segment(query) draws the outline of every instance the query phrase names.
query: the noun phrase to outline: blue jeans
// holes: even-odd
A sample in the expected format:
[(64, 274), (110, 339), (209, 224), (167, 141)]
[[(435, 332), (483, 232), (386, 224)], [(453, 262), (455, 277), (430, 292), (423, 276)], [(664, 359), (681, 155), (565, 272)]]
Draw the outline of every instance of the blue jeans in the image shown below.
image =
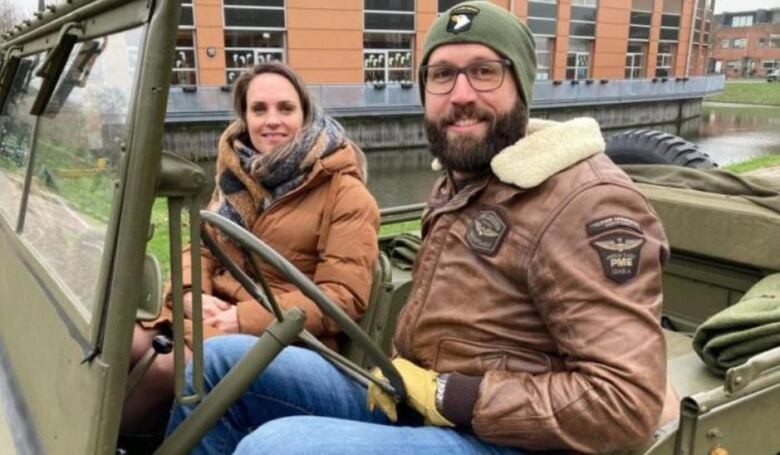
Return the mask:
[[(315, 352), (295, 347), (287, 347), (277, 357), (193, 450), (193, 454), (282, 454), (350, 455), (423, 453), (427, 455), (440, 454), (522, 454), (517, 450), (485, 443), (472, 434), (452, 429), (421, 425), (419, 417), (415, 415), (401, 417), (397, 423), (391, 423), (381, 411), (369, 412), (366, 407), (366, 388), (345, 375)], [(257, 338), (245, 334), (211, 338), (205, 344), (204, 365), (206, 390), (211, 390), (255, 343)], [(173, 409), (168, 431), (172, 432), (194, 408), (177, 404)], [(192, 374), (188, 370), (188, 382)]]

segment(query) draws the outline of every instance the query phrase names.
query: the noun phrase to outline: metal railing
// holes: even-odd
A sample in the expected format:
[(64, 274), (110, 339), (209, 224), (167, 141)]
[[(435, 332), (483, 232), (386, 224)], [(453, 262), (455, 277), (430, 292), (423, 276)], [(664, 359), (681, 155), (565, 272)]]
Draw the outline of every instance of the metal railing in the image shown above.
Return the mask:
[[(591, 105), (601, 105), (699, 98), (722, 91), (725, 85), (725, 77), (720, 75), (683, 78), (668, 78), (608, 80), (556, 81), (539, 81), (534, 84), (534, 94), (531, 109), (542, 109)], [(418, 85), (406, 86), (389, 84), (380, 88), (365, 84), (321, 84), (308, 86), (313, 96), (329, 113), (341, 117), (367, 116), (397, 114), (413, 114), (422, 113)], [(169, 96), (166, 123), (226, 121), (232, 118), (230, 87), (208, 86), (193, 87), (172, 87)]]

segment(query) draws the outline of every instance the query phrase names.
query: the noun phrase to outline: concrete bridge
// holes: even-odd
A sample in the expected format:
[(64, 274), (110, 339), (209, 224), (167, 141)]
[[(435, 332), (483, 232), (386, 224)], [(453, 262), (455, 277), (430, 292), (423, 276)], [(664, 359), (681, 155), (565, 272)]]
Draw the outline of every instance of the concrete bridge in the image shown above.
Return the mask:
[[(535, 83), (531, 115), (535, 117), (562, 120), (579, 116), (595, 117), (605, 130), (675, 123), (679, 124), (700, 114), (702, 97), (724, 90), (725, 77), (718, 75), (683, 78), (665, 78), (618, 80), (542, 81)], [(422, 111), (417, 86), (386, 85), (388, 86), (353, 85), (309, 85), (315, 99), (345, 126), (348, 135), (366, 150), (418, 147), (426, 143), (421, 121)], [(230, 87), (201, 87), (186, 89), (173, 87), (170, 92), (166, 122), (166, 148), (192, 160), (214, 159), (220, 133), (232, 118)]]

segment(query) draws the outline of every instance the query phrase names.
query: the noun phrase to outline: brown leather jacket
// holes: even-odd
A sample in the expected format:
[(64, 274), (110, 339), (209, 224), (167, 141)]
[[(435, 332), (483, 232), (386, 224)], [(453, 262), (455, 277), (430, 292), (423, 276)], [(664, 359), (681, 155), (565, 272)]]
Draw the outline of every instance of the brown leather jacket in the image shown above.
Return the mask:
[(414, 268), (414, 286), (398, 323), (394, 346), (400, 355), (439, 373), (452, 373), (445, 388), (444, 415), (459, 424), (470, 425), (478, 437), (489, 442), (537, 450), (568, 449), (583, 452), (606, 452), (644, 444), (658, 426), (665, 398), (666, 378), (665, 346), (661, 328), (661, 267), (669, 251), (664, 231), (647, 202), (624, 173), (602, 153), (604, 144), (595, 120), (577, 119), (564, 123), (531, 121), (528, 136), (500, 153), (492, 162), (493, 174), (472, 180), (456, 192), (446, 176), (435, 185), (423, 223), (424, 240)]
[[(310, 278), (355, 320), (362, 315), (368, 303), (374, 264), (378, 256), (377, 234), (379, 225), (379, 214), (376, 202), (363, 182), (363, 156), (360, 150), (349, 145), (316, 162), (303, 184), (277, 200), (258, 217), (251, 230), (257, 236), (291, 262)], [(272, 320), (272, 315), (261, 307), (205, 247), (201, 247), (202, 283), (203, 293), (213, 295), (237, 306), (240, 333), (259, 335)], [(298, 307), (306, 312), (306, 329), (332, 347), (336, 347), (334, 335), (340, 330), (334, 321), (324, 315), (319, 308), (270, 266), (264, 264), (262, 269), (278, 303), (283, 309)], [(233, 243), (221, 240), (212, 227), (207, 227), (209, 233), (244, 270), (248, 270), (248, 264)], [(185, 287), (191, 285), (191, 266), (188, 246), (183, 255), (183, 280)], [(171, 310), (167, 307), (159, 320), (143, 324), (148, 327), (171, 320)], [(204, 337), (224, 334), (214, 328), (205, 326)], [(185, 321), (185, 339), (191, 340), (191, 321)]]

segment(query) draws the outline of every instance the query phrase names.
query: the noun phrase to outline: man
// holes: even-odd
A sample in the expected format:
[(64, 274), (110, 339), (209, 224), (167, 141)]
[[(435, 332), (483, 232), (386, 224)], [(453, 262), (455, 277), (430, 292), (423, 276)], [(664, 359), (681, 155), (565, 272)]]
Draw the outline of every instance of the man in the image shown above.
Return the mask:
[[(663, 231), (647, 202), (623, 173), (603, 153), (604, 143), (595, 120), (577, 119), (562, 123), (527, 121), (536, 68), (532, 34), (512, 14), (488, 2), (465, 2), (442, 14), (433, 24), (424, 43), (419, 79), (431, 152), (445, 173), (435, 186), (422, 222), (424, 241), (415, 262), (413, 290), (399, 319), (393, 344), (398, 355), (393, 362), (403, 378), (414, 414), (396, 412), (395, 403), (376, 388), (369, 388), (369, 404), (384, 411), (365, 409), (366, 391), (317, 355), (302, 349), (286, 348), (197, 448), (205, 453), (228, 453), (239, 443), (237, 453), (520, 453), (524, 450), (568, 449), (587, 453), (628, 449), (645, 444), (659, 425), (674, 417), (676, 399), (666, 389), (664, 340), (660, 326), (662, 264), (669, 251)], [(207, 343), (207, 384), (215, 384), (253, 343), (254, 339), (226, 338)], [(190, 411), (186, 406), (174, 409), (172, 428)]]

